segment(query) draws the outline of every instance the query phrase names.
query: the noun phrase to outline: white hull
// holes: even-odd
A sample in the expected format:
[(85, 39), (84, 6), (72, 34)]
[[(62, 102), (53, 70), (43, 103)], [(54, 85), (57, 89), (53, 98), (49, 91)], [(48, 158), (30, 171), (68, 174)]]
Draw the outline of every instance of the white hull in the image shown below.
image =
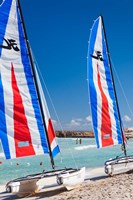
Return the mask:
[(31, 194), (35, 193), (38, 189), (38, 184), (37, 186), (38, 179), (30, 179), (32, 180), (28, 180), (13, 182), (11, 182), (6, 189), (7, 191), (13, 193), (13, 194), (17, 194), (19, 197), (23, 197), (28, 195)]
[(17, 195), (17, 196), (22, 197), (35, 193), (42, 189), (47, 188), (45, 189), (50, 188), (60, 185), (67, 188), (68, 190), (72, 189), (83, 182), (85, 177), (85, 168), (81, 168), (80, 170), (73, 169), (63, 170), (59, 170), (37, 175), (36, 177), (33, 175), (31, 175), (27, 177), (21, 178), (17, 180), (9, 181), (11, 182), (7, 183), (6, 188), (7, 191)]
[(72, 190), (74, 188), (78, 186), (82, 183), (84, 182), (85, 176), (85, 167), (81, 168), (80, 170), (70, 173), (62, 174), (58, 176), (58, 177), (62, 183), (64, 187), (68, 190)]
[(127, 157), (122, 157), (114, 159), (111, 159), (105, 162), (105, 173), (111, 176), (117, 174), (124, 173), (128, 171), (133, 170), (133, 156), (125, 156)]
[(38, 180), (37, 182), (38, 190), (40, 190), (44, 188), (46, 188), (53, 187), (58, 185), (57, 180), (57, 175), (52, 176), (46, 177), (45, 177)]

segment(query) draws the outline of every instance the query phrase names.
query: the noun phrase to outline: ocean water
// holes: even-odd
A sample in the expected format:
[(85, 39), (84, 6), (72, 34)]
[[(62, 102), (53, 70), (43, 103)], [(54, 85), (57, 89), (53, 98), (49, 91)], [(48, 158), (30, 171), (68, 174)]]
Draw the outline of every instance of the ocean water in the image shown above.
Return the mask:
[[(82, 138), (82, 143), (80, 144), (76, 144), (76, 138), (58, 138), (58, 143), (60, 147), (61, 153), (56, 156), (54, 160), (55, 160), (55, 164), (58, 170), (59, 169), (65, 167), (74, 167), (79, 168), (84, 166), (88, 168), (94, 168), (104, 166), (104, 162), (110, 158), (113, 158), (122, 154), (121, 147), (120, 145), (102, 148), (103, 149), (98, 149), (96, 148), (95, 139), (86, 138)], [(51, 167), (50, 160), (48, 155), (43, 155), (34, 157), (18, 158), (20, 159), (4, 160), (3, 155), (1, 147), (0, 148), (0, 185), (5, 184), (10, 180), (20, 177), (25, 176), (29, 174), (38, 173), (42, 172), (44, 170), (48, 170), (52, 169)], [(127, 151), (128, 155), (129, 155), (133, 154), (133, 139), (129, 139), (131, 140), (128, 140)]]

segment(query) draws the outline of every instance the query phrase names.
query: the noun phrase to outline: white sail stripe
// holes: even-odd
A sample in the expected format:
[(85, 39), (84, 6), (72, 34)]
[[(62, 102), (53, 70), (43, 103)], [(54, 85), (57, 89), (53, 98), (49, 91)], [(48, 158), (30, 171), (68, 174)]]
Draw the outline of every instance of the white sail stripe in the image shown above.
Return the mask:
[[(108, 85), (107, 85), (105, 72), (105, 70), (103, 74), (103, 72), (101, 72), (101, 68), (99, 69), (100, 75), (101, 77), (101, 73), (102, 73), (101, 83), (102, 89), (105, 95), (108, 100), (109, 104), (108, 102), (109, 113), (111, 122), (112, 136), (112, 138), (114, 142), (115, 144), (116, 142), (115, 140), (117, 132), (116, 127), (116, 121), (114, 117), (114, 113), (113, 102), (111, 98), (110, 97), (108, 89)], [(104, 70), (104, 67), (103, 65), (102, 70)]]
[(44, 112), (45, 118), (45, 122), (47, 130), (48, 130), (49, 121), (50, 117), (49, 111), (47, 105), (45, 97), (42, 90), (42, 86), (40, 89), (41, 91), (41, 95), (43, 103), (42, 105)]
[[(49, 120), (51, 119), (47, 104), (45, 97), (43, 92), (42, 87), (40, 83), (40, 81), (37, 70), (36, 68), (37, 80), (38, 78), (38, 84), (41, 96), (42, 101), (43, 103), (42, 104), (44, 112), (45, 118), (45, 122), (47, 130), (48, 132)], [(51, 144), (50, 143), (51, 147), (51, 151), (53, 151), (56, 146), (58, 145), (56, 139), (56, 137), (54, 137), (54, 138)]]
[[(114, 143), (116, 144), (119, 142), (115, 139), (116, 137), (116, 122), (114, 116), (115, 115), (111, 113), (114, 113), (113, 104), (112, 99), (111, 99), (109, 94), (108, 92), (108, 88), (106, 80), (105, 71), (103, 63), (100, 60), (99, 63), (100, 61), (100, 65), (101, 67), (99, 69), (100, 76), (101, 76), (101, 72), (102, 72), (101, 84), (102, 86), (103, 91), (110, 103), (109, 104), (109, 112), (111, 120), (112, 130), (112, 134)], [(95, 45), (94, 49), (97, 50), (101, 51), (102, 53), (102, 34), (101, 30), (102, 32), (101, 25), (101, 19), (100, 17), (99, 24), (97, 33), (96, 42), (95, 40)], [(98, 117), (101, 122), (101, 106), (99, 110), (99, 106), (97, 104), (98, 108), (97, 106)], [(99, 128), (99, 131), (101, 131), (100, 129), (101, 125), (102, 124), (98, 124)], [(97, 89), (98, 96), (100, 91), (98, 90)], [(100, 100), (100, 104), (102, 107), (102, 103)], [(100, 132), (99, 133), (98, 135), (100, 136)], [(98, 141), (101, 141), (101, 139), (99, 138), (100, 140)], [(104, 71), (101, 71), (102, 69)], [(115, 123), (115, 127), (114, 125)], [(101, 98), (101, 95), (100, 96)]]
[[(21, 95), (22, 101), (24, 108), (25, 114), (27, 121), (33, 146), (33, 148), (36, 144), (37, 146), (41, 144), (41, 140), (35, 115), (30, 94), (29, 89), (27, 85), (26, 77), (25, 76), (24, 69), (23, 65), (19, 65), (21, 66), (14, 66), (14, 69), (17, 83), (19, 83), (17, 86), (18, 86), (19, 91)], [(36, 155), (40, 154), (41, 150), (43, 155), (44, 152), (41, 146), (39, 147), (42, 149), (34, 148)], [(19, 70), (17, 69), (21, 69), (21, 73), (17, 71)], [(20, 84), (20, 80), (21, 80), (21, 83), (23, 84)], [(20, 62), (22, 63), (22, 59)], [(21, 54), (20, 57), (21, 59)]]
[[(113, 102), (111, 98), (110, 97), (107, 83), (106, 78), (105, 72), (105, 68), (103, 62), (98, 61), (100, 62), (100, 66), (99, 70), (100, 74), (100, 78), (101, 76), (103, 77), (99, 80), (101, 80), (101, 84), (103, 91), (105, 95), (108, 100), (109, 104), (108, 103), (109, 109), (109, 113), (111, 122), (112, 136), (112, 137), (114, 144), (116, 144), (119, 142), (115, 139), (116, 137), (117, 132), (116, 127), (116, 121), (114, 117), (114, 113)], [(99, 35), (100, 33), (100, 38), (101, 42), (100, 42), (102, 45), (102, 28), (100, 32)], [(100, 17), (99, 27), (101, 27), (101, 19)], [(100, 51), (102, 52), (103, 47), (101, 46), (99, 47), (101, 47)]]
[[(13, 107), (13, 96), (12, 92), (11, 77), (11, 70), (10, 72), (11, 66), (11, 62), (10, 64), (4, 59), (2, 58), (5, 58), (7, 54), (7, 50), (3, 49), (2, 48), (1, 60), (0, 58), (1, 70), (1, 78), (4, 90), (6, 93), (4, 92), (5, 110), (6, 124), (8, 124), (7, 129), (7, 137), (8, 137), (10, 153), (11, 157), (15, 158), (16, 156), (15, 146), (14, 139), (14, 128), (13, 111), (12, 113)], [(10, 17), (13, 15), (15, 7), (15, 1), (12, 1), (12, 7), (8, 21), (9, 23), (10, 21)], [(7, 30), (10, 30), (11, 28), (8, 22), (7, 26)], [(6, 31), (5, 37), (9, 38), (8, 37), (7, 32)], [(10, 95), (10, 103), (8, 98)], [(12, 126), (13, 128), (13, 129), (11, 128)], [(7, 83), (8, 80), (8, 85)], [(10, 56), (11, 58), (11, 55)]]
[[(26, 83), (26, 78), (24, 72), (21, 73), (21, 77), (20, 77), (20, 73), (18, 73), (16, 67), (14, 68), (17, 82), (19, 82), (18, 87), (18, 88), (20, 92), (24, 108), (25, 114), (27, 120), (28, 126), (32, 140), (32, 144), (36, 144), (36, 145), (40, 144), (41, 141), (40, 137), (40, 133), (39, 133), (37, 124), (32, 103), (28, 87)], [(20, 83), (20, 79), (22, 80), (22, 86)], [(23, 70), (23, 67), (22, 68)]]
[[(91, 60), (93, 60), (93, 64), (92, 64), (95, 68), (94, 70), (95, 74), (93, 75), (93, 79), (95, 84), (97, 95), (98, 102), (97, 103), (97, 124), (98, 138), (100, 147), (102, 147), (101, 133), (102, 113), (102, 101), (101, 92), (98, 85), (98, 77), (97, 64), (97, 60), (93, 59)], [(101, 30), (100, 23), (102, 22), (99, 22), (98, 31), (97, 29), (97, 34), (94, 46), (95, 51), (96, 50), (98, 50), (102, 48), (101, 43), (100, 44), (99, 39), (101, 42)]]
[[(14, 127), (13, 112), (12, 113), (13, 107), (13, 98), (11, 82), (9, 78), (5, 75), (9, 73), (9, 70), (5, 69), (3, 70), (3, 67), (1, 67), (1, 78), (3, 85), (4, 91), (6, 91), (6, 95), (4, 92), (5, 109), (6, 124), (8, 124), (7, 129), (7, 134), (8, 132), (7, 137), (8, 137), (10, 153), (12, 157), (15, 157), (15, 151), (14, 134)], [(3, 66), (7, 63), (3, 63), (3, 62), (1, 58), (0, 60), (0, 65)], [(8, 97), (10, 96), (10, 103)], [(8, 79), (8, 85), (7, 82), (7, 77)], [(8, 90), (6, 89), (8, 86)], [(0, 57), (2, 58), (2, 56)], [(4, 71), (4, 73), (2, 72)]]
[(39, 76), (37, 70), (35, 65), (35, 67), (36, 75), (39, 89), (42, 102), (43, 111), (44, 111), (45, 121), (46, 127), (48, 131), (49, 119), (50, 119), (50, 115), (46, 101), (43, 91), (40, 81)]
[[(28, 86), (27, 85), (26, 78), (24, 72), (21, 58), (20, 52), (16, 52), (12, 50), (9, 51), (11, 52), (8, 52), (8, 60), (12, 61), (14, 66), (15, 75), (17, 82), (22, 82), (22, 86), (21, 84), (18, 84), (18, 88), (20, 92), (21, 95), (24, 108), (26, 117), (27, 118), (28, 126), (30, 131), (32, 143), (37, 145), (41, 143), (40, 140), (40, 135), (38, 131), (38, 128), (36, 120), (34, 114), (34, 110), (32, 106), (31, 98), (29, 92)], [(8, 64), (5, 68), (4, 66), (4, 71), (2, 75), (3, 85), (6, 87), (7, 84), (7, 83), (3, 81), (6, 80), (7, 82), (7, 78), (5, 78), (6, 74), (5, 74), (7, 69), (7, 74), (9, 74), (10, 73), (8, 76), (10, 84), (11, 85), (8, 84), (8, 91), (9, 94), (5, 94), (5, 107), (7, 127), (8, 132), (8, 136), (11, 154), (11, 157), (14, 157), (15, 151), (15, 146), (12, 139), (10, 138), (13, 137), (14, 139), (14, 135), (13, 130), (10, 129), (10, 123), (13, 128), (14, 123), (13, 116), (10, 117), (10, 122), (8, 118), (9, 114), (8, 110), (9, 108), (9, 104), (11, 107), (11, 111), (13, 114), (13, 97), (11, 83), (12, 83), (10, 75), (11, 75), (10, 69), (11, 71), (11, 62), (9, 66)], [(15, 37), (11, 38), (17, 40), (18, 46), (20, 46), (19, 41), (18, 29), (18, 25), (16, 13), (16, 2), (17, 1), (13, 0), (13, 4), (11, 7), (9, 18), (6, 30), (5, 38), (11, 37), (9, 35), (8, 37), (9, 30), (11, 30), (14, 32), (13, 36)], [(10, 22), (10, 18), (14, 18), (14, 22), (13, 27), (14, 25), (13, 31), (12, 28), (12, 23)], [(6, 57), (7, 51), (3, 49), (2, 54), (2, 55)], [(8, 102), (8, 95), (10, 95), (12, 98), (12, 103), (10, 99)], [(37, 155), (38, 153), (38, 149), (35, 148), (35, 151)], [(5, 88), (4, 89), (4, 91), (7, 91), (7, 89)], [(29, 100), (27, 103), (27, 96)], [(20, 69), (20, 70), (18, 73), (18, 69)], [(34, 123), (34, 127), (33, 129), (33, 125)], [(17, 64), (20, 63), (20, 65)], [(43, 154), (43, 149), (42, 152)]]
[[(99, 89), (98, 82), (97, 70), (95, 69), (93, 69), (93, 78), (96, 91), (97, 99), (98, 99), (97, 106), (97, 124), (98, 138), (100, 147), (102, 146), (101, 139), (101, 128), (98, 127), (101, 127), (101, 114), (102, 116), (101, 112), (102, 114), (101, 108), (102, 110), (102, 102), (101, 93)], [(92, 66), (96, 68), (97, 68), (97, 61), (94, 59), (92, 59), (92, 63), (93, 61)]]
[(51, 149), (53, 152), (54, 149), (57, 145), (56, 138), (54, 138), (51, 144)]
[[(36, 73), (36, 75), (38, 83), (40, 93), (42, 101), (42, 105), (45, 117), (45, 122), (47, 130), (48, 131), (49, 124), (49, 120), (51, 119), (47, 104), (43, 91), (42, 86), (40, 82), (40, 81), (37, 70), (35, 67)], [(53, 149), (57, 146), (58, 146), (56, 139), (56, 137), (54, 137), (50, 145), (51, 147), (51, 151), (53, 151)]]

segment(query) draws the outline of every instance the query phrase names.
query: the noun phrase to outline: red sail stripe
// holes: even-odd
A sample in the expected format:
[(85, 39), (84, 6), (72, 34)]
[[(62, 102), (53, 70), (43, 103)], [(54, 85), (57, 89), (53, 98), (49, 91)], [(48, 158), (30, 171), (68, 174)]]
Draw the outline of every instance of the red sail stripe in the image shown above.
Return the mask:
[(48, 136), (50, 144), (51, 144), (53, 140), (55, 137), (55, 133), (52, 123), (51, 119), (49, 119), (48, 122)]
[[(16, 79), (14, 69), (13, 64), (11, 64), (12, 83), (13, 97), (13, 101), (14, 105), (13, 110), (14, 108), (14, 136), (16, 152), (16, 157), (21, 157), (31, 155), (35, 155), (35, 153), (32, 144), (30, 133), (28, 126), (27, 120), (25, 114), (24, 108), (21, 95), (18, 88)], [(20, 147), (23, 143), (24, 142), (28, 143), (28, 146), (24, 146), (24, 145)]]
[(102, 147), (108, 146), (111, 145), (115, 144), (113, 142), (112, 136), (111, 121), (109, 111), (109, 107), (107, 98), (103, 91), (100, 78), (101, 78), (100, 75), (98, 67), (99, 68), (98, 64), (97, 63), (98, 77), (98, 85), (101, 93), (102, 101), (102, 114), (101, 118), (102, 116), (101, 131), (101, 135)]

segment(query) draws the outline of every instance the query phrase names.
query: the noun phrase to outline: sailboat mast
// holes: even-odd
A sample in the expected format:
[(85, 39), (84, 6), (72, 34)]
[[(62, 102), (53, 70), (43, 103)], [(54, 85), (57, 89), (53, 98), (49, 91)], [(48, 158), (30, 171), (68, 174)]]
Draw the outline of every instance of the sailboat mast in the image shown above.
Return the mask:
[(120, 128), (122, 135), (122, 139), (124, 152), (125, 156), (127, 155), (126, 150), (125, 142), (124, 139), (124, 135), (122, 127), (122, 123), (120, 115), (119, 104), (118, 106), (118, 101), (116, 93), (115, 85), (113, 75), (111, 61), (109, 51), (107, 40), (105, 29), (103, 18), (102, 16), (101, 16), (103, 28), (104, 33), (105, 37), (106, 44), (108, 56), (109, 61), (110, 65), (110, 69), (113, 85), (114, 89), (114, 93), (116, 101), (117, 110), (118, 112), (118, 116), (120, 124)]
[(42, 117), (44, 128), (46, 133), (47, 141), (49, 149), (49, 153), (51, 161), (52, 167), (54, 169), (55, 169), (55, 165), (54, 160), (53, 158), (51, 149), (48, 137), (47, 129), (46, 126), (44, 113), (42, 104), (40, 95), (39, 88), (37, 82), (36, 74), (33, 61), (31, 52), (30, 47), (28, 40), (28, 39), (25, 26), (24, 21), (24, 20), (21, 7), (20, 0), (16, 0), (18, 1), (18, 6), (20, 13), (21, 18), (24, 32), (25, 36), (25, 38), (26, 42), (29, 55), (29, 57), (32, 69), (34, 80), (35, 85), (37, 94), (40, 107)]

